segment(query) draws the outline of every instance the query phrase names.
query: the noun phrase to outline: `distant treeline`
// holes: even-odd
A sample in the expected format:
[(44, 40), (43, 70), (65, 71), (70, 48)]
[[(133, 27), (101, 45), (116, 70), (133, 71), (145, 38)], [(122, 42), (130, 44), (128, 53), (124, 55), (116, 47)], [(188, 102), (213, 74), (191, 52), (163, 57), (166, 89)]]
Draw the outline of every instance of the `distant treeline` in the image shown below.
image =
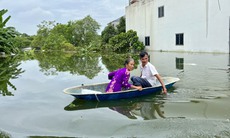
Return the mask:
[(125, 18), (121, 17), (118, 26), (113, 26), (112, 24), (108, 24), (99, 36), (98, 32), (100, 28), (100, 24), (89, 15), (82, 19), (74, 21), (70, 21), (65, 24), (57, 23), (54, 21), (45, 21), (41, 22), (38, 26), (37, 34), (32, 36), (22, 33), (18, 32), (14, 27), (6, 27), (6, 24), (11, 17), (9, 16), (5, 19), (3, 19), (3, 15), (7, 12), (6, 8), (0, 11), (0, 52), (8, 54), (20, 52), (20, 49), (30, 47), (34, 49), (41, 50), (49, 51), (54, 50), (82, 52), (83, 53), (92, 51), (115, 52), (126, 52), (143, 50), (144, 46), (142, 42), (139, 41), (136, 32), (132, 30), (126, 31), (125, 28)]

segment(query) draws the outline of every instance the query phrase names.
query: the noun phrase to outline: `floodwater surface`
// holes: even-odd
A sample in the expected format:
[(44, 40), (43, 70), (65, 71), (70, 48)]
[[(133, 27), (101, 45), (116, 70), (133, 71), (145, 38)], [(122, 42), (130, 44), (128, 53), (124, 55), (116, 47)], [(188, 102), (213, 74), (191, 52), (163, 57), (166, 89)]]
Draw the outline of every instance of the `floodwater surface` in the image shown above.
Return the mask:
[[(230, 137), (230, 59), (228, 54), (169, 53), (165, 52), (150, 52), (150, 62), (154, 64), (161, 76), (168, 76), (181, 78), (169, 91), (167, 95), (157, 94), (137, 98), (122, 100), (101, 102), (83, 101), (74, 99), (74, 97), (63, 93), (63, 89), (77, 85), (98, 83), (103, 82), (108, 82), (107, 76), (108, 72), (114, 70), (123, 66), (124, 59), (127, 55), (112, 54), (108, 55), (94, 54), (77, 55), (68, 53), (63, 54), (57, 53), (36, 53), (32, 55), (27, 55), (4, 58), (0, 58), (0, 137), (27, 138), (58, 137), (81, 137), (85, 138), (96, 137), (100, 138), (105, 137), (119, 137), (128, 138), (132, 137), (143, 138), (150, 138), (154, 137), (161, 138), (182, 138), (186, 137), (207, 138), (211, 137), (221, 138)], [(130, 75), (140, 75), (138, 67)], [(138, 62), (138, 56), (134, 56), (137, 66)]]

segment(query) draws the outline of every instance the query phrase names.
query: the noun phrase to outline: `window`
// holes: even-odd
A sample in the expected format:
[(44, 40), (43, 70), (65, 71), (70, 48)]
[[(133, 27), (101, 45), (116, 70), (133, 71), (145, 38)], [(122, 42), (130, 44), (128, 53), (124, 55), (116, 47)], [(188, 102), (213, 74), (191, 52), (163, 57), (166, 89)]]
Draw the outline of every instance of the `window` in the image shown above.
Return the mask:
[(145, 46), (150, 46), (150, 38), (151, 37), (147, 36), (145, 38)]
[(158, 7), (158, 16), (159, 18), (164, 17), (164, 6), (160, 6), (162, 7)]
[(178, 34), (176, 34), (176, 45), (184, 45), (184, 34), (182, 33)]

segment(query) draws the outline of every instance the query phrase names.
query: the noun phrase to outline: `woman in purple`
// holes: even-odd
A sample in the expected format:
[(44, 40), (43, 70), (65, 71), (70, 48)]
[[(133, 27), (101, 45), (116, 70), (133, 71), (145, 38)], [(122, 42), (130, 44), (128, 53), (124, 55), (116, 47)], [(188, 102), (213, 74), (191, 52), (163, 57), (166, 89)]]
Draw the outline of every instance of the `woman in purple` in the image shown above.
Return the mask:
[(111, 78), (111, 80), (106, 89), (107, 94), (108, 93), (120, 91), (122, 90), (122, 88), (128, 89), (132, 88), (137, 89), (141, 91), (142, 89), (142, 87), (140, 86), (135, 86), (131, 84), (128, 83), (130, 76), (130, 71), (133, 70), (134, 66), (134, 60), (132, 58), (128, 58), (125, 62), (125, 67), (109, 73), (108, 76), (110, 80)]

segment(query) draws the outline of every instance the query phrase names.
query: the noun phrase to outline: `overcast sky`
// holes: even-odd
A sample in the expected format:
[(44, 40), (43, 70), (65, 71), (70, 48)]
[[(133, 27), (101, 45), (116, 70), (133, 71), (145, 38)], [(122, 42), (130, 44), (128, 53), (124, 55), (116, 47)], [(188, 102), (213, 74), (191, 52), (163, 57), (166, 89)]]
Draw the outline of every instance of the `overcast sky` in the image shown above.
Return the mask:
[(66, 23), (71, 20), (72, 21), (82, 19), (88, 15), (89, 15), (98, 22), (101, 26), (102, 31), (106, 25), (110, 22), (124, 15), (125, 15), (125, 8), (128, 4), (128, 0), (0, 0), (0, 9), (8, 9), (8, 12), (4, 16), (5, 19), (8, 15), (11, 15), (11, 18), (5, 26), (12, 26), (16, 28), (20, 33), (26, 33), (30, 35), (34, 35), (38, 29), (36, 25), (40, 24), (43, 20), (48, 21), (56, 21), (56, 23)]

